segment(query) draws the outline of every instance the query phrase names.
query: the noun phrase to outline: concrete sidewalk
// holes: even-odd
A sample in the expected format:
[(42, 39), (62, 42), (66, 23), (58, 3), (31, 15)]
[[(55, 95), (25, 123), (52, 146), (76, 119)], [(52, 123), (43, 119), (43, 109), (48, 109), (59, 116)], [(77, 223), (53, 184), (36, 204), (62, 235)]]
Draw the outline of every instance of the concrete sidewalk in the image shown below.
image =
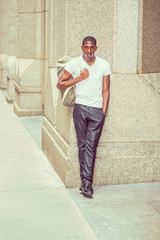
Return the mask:
[(51, 240), (82, 239), (80, 240), (97, 239), (95, 235), (85, 219), (81, 214), (78, 208), (66, 189), (53, 170), (45, 156), (26, 129), (19, 118), (15, 115), (9, 105), (7, 104), (1, 90), (0, 93), (0, 240)]
[(93, 199), (87, 199), (82, 196), (77, 189), (66, 189), (57, 176), (39, 147), (41, 141), (39, 132), (41, 127), (42, 122), (40, 117), (36, 117), (20, 118), (16, 117), (9, 105), (6, 102), (0, 91), (0, 173), (0, 240), (42, 240), (64, 240), (68, 239), (71, 240), (80, 239), (92, 240), (96, 239), (101, 240), (160, 240), (160, 183), (150, 183), (132, 184), (109, 186), (94, 187), (95, 193)]

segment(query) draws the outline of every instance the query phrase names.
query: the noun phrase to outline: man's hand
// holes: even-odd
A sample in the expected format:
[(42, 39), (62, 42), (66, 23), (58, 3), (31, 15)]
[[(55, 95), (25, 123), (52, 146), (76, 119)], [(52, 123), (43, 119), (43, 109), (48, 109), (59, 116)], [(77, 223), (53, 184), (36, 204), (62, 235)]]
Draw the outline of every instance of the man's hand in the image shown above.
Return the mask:
[(73, 85), (74, 85), (79, 82), (86, 79), (87, 77), (88, 79), (89, 74), (88, 70), (85, 68), (79, 73), (81, 74), (77, 77), (73, 79), (70, 79), (72, 75), (68, 72), (65, 69), (64, 71), (61, 75), (59, 79), (58, 78), (57, 88), (60, 90), (65, 89)]
[(82, 70), (81, 69), (80, 76), (82, 80), (85, 80), (87, 77), (88, 79), (89, 74), (88, 70), (85, 68)]

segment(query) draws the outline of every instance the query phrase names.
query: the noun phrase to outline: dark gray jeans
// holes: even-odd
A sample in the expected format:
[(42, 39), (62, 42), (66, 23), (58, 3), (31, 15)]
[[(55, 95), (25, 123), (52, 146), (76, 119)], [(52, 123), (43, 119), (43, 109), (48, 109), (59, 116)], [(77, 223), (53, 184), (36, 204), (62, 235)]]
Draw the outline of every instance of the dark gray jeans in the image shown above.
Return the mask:
[(91, 107), (79, 104), (75, 104), (73, 112), (73, 116), (77, 137), (77, 141), (79, 152), (80, 174), (81, 180), (85, 183), (91, 183), (92, 185), (93, 180), (94, 166), (95, 164), (96, 152), (98, 144), (101, 134), (104, 123), (105, 118), (103, 114), (102, 108), (99, 108)]

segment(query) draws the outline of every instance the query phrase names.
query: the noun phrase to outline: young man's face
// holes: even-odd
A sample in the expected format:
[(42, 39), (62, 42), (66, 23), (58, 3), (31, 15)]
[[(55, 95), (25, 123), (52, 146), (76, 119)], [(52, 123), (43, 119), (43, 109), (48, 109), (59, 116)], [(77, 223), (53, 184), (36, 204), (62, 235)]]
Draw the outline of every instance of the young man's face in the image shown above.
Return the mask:
[(83, 50), (83, 55), (88, 58), (92, 58), (93, 57), (95, 52), (97, 49), (97, 47), (94, 42), (90, 41), (86, 41), (84, 44), (84, 45), (81, 46), (82, 52)]

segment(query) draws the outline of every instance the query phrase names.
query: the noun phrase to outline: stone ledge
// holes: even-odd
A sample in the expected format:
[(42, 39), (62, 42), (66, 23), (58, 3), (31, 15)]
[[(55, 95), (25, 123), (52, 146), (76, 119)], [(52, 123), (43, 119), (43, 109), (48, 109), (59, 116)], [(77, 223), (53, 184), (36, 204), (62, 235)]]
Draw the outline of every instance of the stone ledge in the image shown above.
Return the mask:
[(43, 115), (43, 113), (42, 109), (20, 109), (17, 103), (14, 101), (14, 111), (18, 117), (27, 116), (34, 116)]
[(28, 87), (30, 86), (19, 86), (16, 82), (14, 83), (16, 90), (20, 93), (41, 93), (41, 87), (32, 86)]

